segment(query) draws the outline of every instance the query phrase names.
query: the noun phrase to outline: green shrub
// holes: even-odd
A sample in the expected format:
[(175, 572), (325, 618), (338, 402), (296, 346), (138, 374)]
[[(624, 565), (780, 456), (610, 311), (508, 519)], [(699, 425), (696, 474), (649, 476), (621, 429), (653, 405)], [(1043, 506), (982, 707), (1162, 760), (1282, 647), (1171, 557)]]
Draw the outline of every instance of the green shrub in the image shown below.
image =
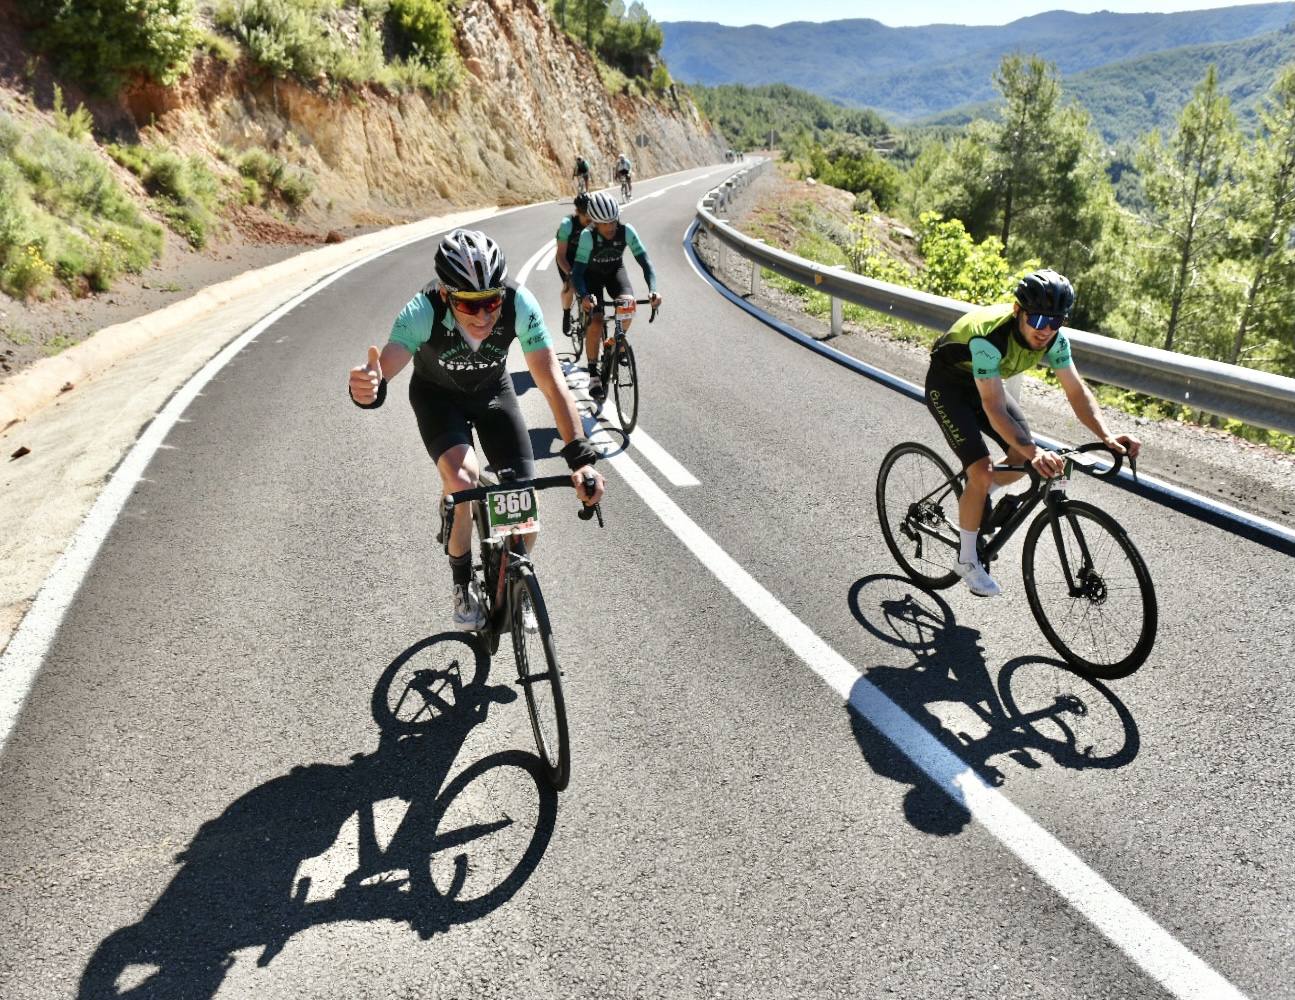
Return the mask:
[(125, 77), (139, 72), (166, 85), (174, 82), (188, 69), (199, 32), (196, 23), (193, 0), (19, 0), (39, 26), (34, 33), (35, 43), (53, 58), (61, 71), (105, 95), (116, 91)]
[(1007, 300), (1021, 277), (1040, 266), (1038, 260), (1030, 260), (1014, 271), (1003, 255), (1003, 244), (997, 237), (990, 236), (977, 245), (958, 218), (945, 221), (938, 212), (924, 212), (920, 217), (919, 246), (927, 266), (919, 281), (919, 288), (932, 293), (980, 305)]
[(392, 0), (387, 15), (396, 44), (397, 53), (407, 60), (433, 66), (448, 57), (453, 52), (454, 24), (444, 0)]
[(266, 150), (258, 147), (247, 150), (238, 156), (235, 164), (238, 173), (244, 177), (257, 181), (262, 187), (274, 189), (283, 175), (285, 167), (282, 161)]
[(65, 107), (62, 88), (55, 83), (54, 90), (54, 102), (53, 111), (57, 130), (68, 138), (77, 141), (85, 138), (92, 133), (93, 115), (80, 102), (74, 112), (68, 112)]
[(306, 81), (312, 81), (338, 61), (342, 50), (324, 28), (325, 16), (334, 6), (326, 0), (238, 0), (225, 3), (216, 13), (217, 24), (241, 42), (252, 59), (278, 77), (295, 76)]
[[(235, 167), (244, 179), (242, 192), (245, 203), (262, 204), (264, 192), (268, 191), (288, 206), (296, 208), (303, 204), (313, 190), (313, 180), (307, 172), (290, 170), (282, 160), (262, 148), (253, 148), (239, 155)], [(249, 187), (249, 180), (255, 187)]]
[(209, 232), (215, 221), (215, 210), (219, 200), (220, 185), (201, 157), (183, 158), (175, 152), (155, 147), (110, 145), (106, 150), (116, 161), (138, 176), (170, 228), (196, 248), (204, 247)]

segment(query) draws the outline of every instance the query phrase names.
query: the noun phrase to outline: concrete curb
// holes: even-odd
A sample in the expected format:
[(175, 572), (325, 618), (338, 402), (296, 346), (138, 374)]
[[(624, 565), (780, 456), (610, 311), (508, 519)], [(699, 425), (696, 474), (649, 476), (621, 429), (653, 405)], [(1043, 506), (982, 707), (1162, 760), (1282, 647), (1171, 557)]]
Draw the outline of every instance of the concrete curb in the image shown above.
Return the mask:
[[(81, 384), (149, 345), (213, 313), (217, 309), (252, 292), (277, 285), (281, 294), (265, 307), (268, 312), (319, 279), (367, 255), (449, 229), (494, 217), (501, 209), (495, 206), (430, 218), (356, 237), (342, 243), (323, 246), (205, 288), (188, 298), (141, 317), (101, 329), (82, 342), (53, 357), (41, 360), (0, 384), (0, 434), (24, 420), (60, 396), (67, 385)], [(239, 333), (231, 330), (230, 340)]]

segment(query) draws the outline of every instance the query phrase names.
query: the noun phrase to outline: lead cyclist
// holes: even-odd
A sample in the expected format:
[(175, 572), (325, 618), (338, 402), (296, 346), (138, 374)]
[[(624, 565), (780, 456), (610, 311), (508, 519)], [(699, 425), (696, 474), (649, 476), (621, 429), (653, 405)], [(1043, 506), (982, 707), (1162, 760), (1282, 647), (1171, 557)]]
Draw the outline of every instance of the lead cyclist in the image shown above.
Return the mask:
[[(563, 377), (539, 304), (530, 291), (508, 280), (506, 260), (496, 242), (481, 232), (459, 229), (444, 236), (434, 256), (435, 279), (406, 304), (394, 321), (386, 347), (369, 346), (367, 363), (350, 370), (348, 384), (351, 400), (360, 408), (375, 409), (384, 403), (388, 382), (413, 360), (409, 397), (426, 450), (436, 464), (444, 495), (476, 487), (480, 470), (471, 439), (474, 426), (489, 463), (496, 469), (512, 468), (520, 480), (536, 475), (531, 443), (505, 362), (513, 340), (520, 342), (529, 372), (548, 404), (564, 446), (561, 451), (581, 500), (587, 507), (601, 500), (606, 483), (593, 466), (598, 456), (585, 436), (576, 403)], [(472, 504), (457, 505), (447, 547), (453, 584), (453, 622), (456, 629), (472, 632), (485, 626), (484, 614), (471, 572)], [(585, 477), (595, 481), (592, 494), (585, 492)]]

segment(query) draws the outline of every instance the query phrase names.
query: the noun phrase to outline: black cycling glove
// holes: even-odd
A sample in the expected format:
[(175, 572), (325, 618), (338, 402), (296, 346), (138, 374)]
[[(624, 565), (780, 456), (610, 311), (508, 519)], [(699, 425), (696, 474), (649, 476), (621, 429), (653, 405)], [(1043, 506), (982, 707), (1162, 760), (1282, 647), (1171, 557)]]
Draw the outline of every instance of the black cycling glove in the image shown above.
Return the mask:
[[(358, 407), (366, 409), (375, 409), (383, 405), (385, 401), (387, 389), (387, 380), (384, 376), (380, 381), (376, 396), (372, 403), (364, 404), (357, 402), (352, 394), (350, 397), (353, 403)], [(350, 393), (350, 389), (348, 384), (348, 396)]]
[(566, 461), (571, 471), (576, 471), (585, 466), (590, 466), (594, 465), (598, 457), (597, 453), (586, 437), (577, 437), (563, 447), (560, 453), (561, 457)]

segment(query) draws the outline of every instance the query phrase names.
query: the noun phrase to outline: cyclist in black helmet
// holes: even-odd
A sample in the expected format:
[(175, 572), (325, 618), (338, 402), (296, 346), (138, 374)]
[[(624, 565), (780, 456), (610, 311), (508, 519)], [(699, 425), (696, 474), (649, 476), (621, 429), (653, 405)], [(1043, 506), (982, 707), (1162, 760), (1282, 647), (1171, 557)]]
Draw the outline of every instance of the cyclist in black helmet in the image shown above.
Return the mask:
[[(590, 505), (600, 500), (605, 483), (593, 467), (597, 455), (584, 435), (579, 413), (560, 368), (538, 303), (529, 291), (507, 280), (506, 260), (496, 242), (480, 231), (454, 230), (442, 239), (434, 257), (435, 278), (406, 305), (394, 321), (386, 347), (369, 346), (367, 364), (351, 369), (347, 385), (354, 404), (371, 410), (384, 403), (388, 381), (413, 360), (409, 396), (426, 449), (439, 470), (444, 494), (476, 487), (479, 470), (471, 439), (474, 426), (491, 466), (513, 469), (519, 479), (535, 476), (533, 451), (506, 365), (509, 346), (517, 339), (534, 382), (546, 399), (564, 445), (562, 452), (582, 501)], [(457, 506), (448, 547), (453, 583), (454, 626), (463, 631), (483, 628), (484, 618), (471, 576), (471, 504)], [(596, 485), (592, 496), (585, 494), (583, 479), (591, 474)]]
[(562, 285), (560, 296), (563, 311), (562, 334), (569, 334), (570, 310), (575, 297), (571, 278), (579, 238), (584, 228), (590, 224), (589, 210), (589, 196), (583, 193), (576, 196), (573, 203), (574, 213), (563, 218), (556, 232), (556, 262)]
[[(1078, 420), (1114, 451), (1137, 457), (1141, 442), (1127, 434), (1111, 435), (1097, 402), (1075, 369), (1067, 336), (1061, 328), (1073, 307), (1075, 296), (1070, 281), (1052, 269), (1043, 269), (1025, 276), (1016, 287), (1015, 301), (976, 309), (964, 315), (934, 344), (925, 387), (925, 402), (967, 473), (967, 485), (959, 503), (961, 547), (956, 569), (974, 595), (995, 596), (1002, 590), (978, 560), (977, 539), (990, 497), (1003, 486), (1021, 477), (1022, 473), (994, 473), (982, 432), (1006, 449), (1009, 464), (1031, 464), (1043, 476), (1054, 476), (1064, 467), (1056, 454), (1037, 447), (1020, 407), (1005, 391), (1003, 380), (1041, 364), (1053, 369)], [(1015, 507), (1016, 499), (1008, 495), (1001, 502)]]

